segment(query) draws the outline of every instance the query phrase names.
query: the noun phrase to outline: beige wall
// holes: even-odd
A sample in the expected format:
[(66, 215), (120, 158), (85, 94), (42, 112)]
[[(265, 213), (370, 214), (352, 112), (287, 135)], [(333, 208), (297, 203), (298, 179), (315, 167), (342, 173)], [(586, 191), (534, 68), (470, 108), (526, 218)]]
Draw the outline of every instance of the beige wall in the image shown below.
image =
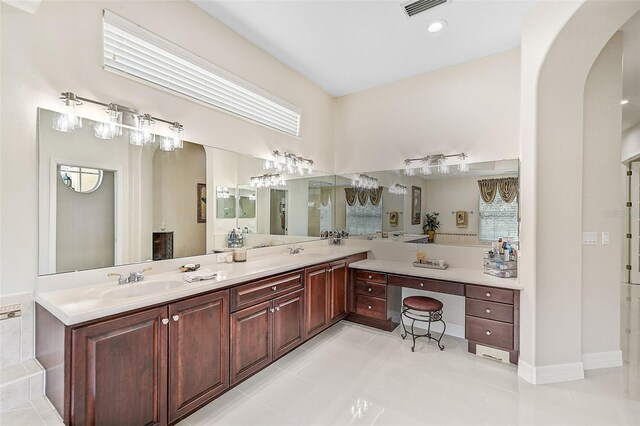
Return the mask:
[[(153, 232), (161, 231), (162, 226), (166, 227), (166, 231), (173, 232), (173, 254), (174, 258), (206, 254), (206, 223), (197, 223), (197, 207), (196, 196), (198, 183), (206, 183), (206, 158), (205, 151), (201, 145), (185, 143), (183, 149), (170, 152), (164, 152), (158, 149), (155, 152), (153, 162)], [(143, 240), (143, 244), (151, 245), (152, 235), (147, 235)]]
[[(578, 379), (583, 377), (582, 349), (583, 315), (594, 314), (577, 302), (582, 300), (583, 267), (581, 236), (583, 229), (581, 219), (583, 208), (583, 179), (591, 176), (591, 170), (584, 166), (584, 93), (587, 76), (599, 53), (613, 35), (640, 7), (637, 2), (586, 1), (582, 2), (541, 2), (525, 19), (522, 38), (523, 61), (522, 90), (521, 203), (523, 213), (521, 227), (520, 283), (526, 288), (522, 294), (521, 355), (519, 374), (536, 383)], [(562, 256), (549, 248), (555, 241), (562, 245)], [(556, 191), (559, 181), (573, 191)], [(617, 306), (609, 306), (610, 315), (615, 318)]]
[[(599, 245), (582, 245), (582, 355), (588, 354), (619, 351), (620, 347), (620, 290), (622, 257), (621, 249), (623, 237), (624, 213), (625, 188), (624, 175), (626, 168), (620, 163), (622, 110), (617, 101), (622, 98), (622, 51), (623, 41), (622, 32), (617, 32), (603, 49), (590, 71), (585, 85), (582, 199), (582, 230), (598, 232)], [(600, 234), (604, 231), (609, 233), (609, 245), (603, 245)]]
[[(57, 99), (61, 91), (73, 91), (82, 96), (129, 105), (161, 117), (181, 122), (185, 127), (185, 138), (192, 141), (264, 157), (273, 149), (288, 150), (315, 160), (319, 169), (332, 170), (334, 158), (333, 147), (333, 99), (321, 89), (200, 10), (187, 0), (160, 2), (152, 8), (146, 1), (109, 2), (97, 1), (43, 2), (35, 14), (26, 13), (5, 4), (0, 4), (2, 67), (1, 83), (2, 139), (2, 161), (0, 165), (2, 205), (2, 225), (1, 294), (34, 289), (36, 282), (38, 244), (37, 221), (37, 177), (36, 112), (38, 106), (57, 110), (61, 105)], [(301, 140), (195, 103), (106, 71), (102, 69), (102, 34), (101, 15), (104, 7), (124, 17), (245, 79), (302, 109)], [(22, 179), (9, 179), (19, 175)]]
[(439, 153), (451, 153), (466, 152), (472, 162), (517, 158), (519, 149), (519, 92), (520, 50), (517, 49), (431, 72), (336, 99), (336, 114), (335, 145), (341, 149), (335, 160), (336, 173), (396, 169), (403, 167), (403, 159)]

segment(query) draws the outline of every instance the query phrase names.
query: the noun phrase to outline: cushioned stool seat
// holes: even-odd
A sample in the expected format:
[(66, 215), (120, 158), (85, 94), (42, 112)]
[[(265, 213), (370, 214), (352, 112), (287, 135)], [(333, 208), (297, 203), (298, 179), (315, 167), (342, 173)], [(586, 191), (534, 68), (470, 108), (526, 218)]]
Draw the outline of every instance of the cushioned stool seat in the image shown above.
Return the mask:
[(430, 297), (420, 296), (412, 296), (404, 299), (402, 304), (410, 309), (413, 309), (419, 311), (425, 311), (429, 312), (442, 310), (443, 306), (443, 303), (436, 299)]
[[(413, 340), (412, 351), (415, 351), (415, 342), (418, 337), (426, 337), (430, 340), (436, 341), (441, 351), (445, 347), (440, 343), (446, 329), (446, 324), (442, 318), (443, 303), (436, 299), (424, 296), (411, 296), (403, 299), (403, 308), (401, 313), (401, 320), (404, 332), (401, 336), (404, 341), (407, 335), (411, 335)], [(430, 329), (432, 322), (443, 322), (443, 329), (442, 333), (438, 339), (432, 337)], [(428, 323), (427, 333), (419, 335), (414, 333), (414, 325), (416, 321), (422, 321)], [(404, 321), (402, 316), (412, 320), (411, 325), (411, 332), (407, 331)]]

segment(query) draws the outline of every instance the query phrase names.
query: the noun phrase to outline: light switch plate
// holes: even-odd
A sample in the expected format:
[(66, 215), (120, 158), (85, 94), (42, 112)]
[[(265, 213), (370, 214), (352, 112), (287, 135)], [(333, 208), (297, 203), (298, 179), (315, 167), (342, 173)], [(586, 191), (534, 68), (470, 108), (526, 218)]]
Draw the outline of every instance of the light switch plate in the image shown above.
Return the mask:
[(582, 235), (582, 244), (585, 245), (596, 245), (597, 243), (597, 232), (583, 232)]
[(601, 243), (604, 245), (608, 245), (609, 243), (609, 232), (602, 232), (601, 235)]

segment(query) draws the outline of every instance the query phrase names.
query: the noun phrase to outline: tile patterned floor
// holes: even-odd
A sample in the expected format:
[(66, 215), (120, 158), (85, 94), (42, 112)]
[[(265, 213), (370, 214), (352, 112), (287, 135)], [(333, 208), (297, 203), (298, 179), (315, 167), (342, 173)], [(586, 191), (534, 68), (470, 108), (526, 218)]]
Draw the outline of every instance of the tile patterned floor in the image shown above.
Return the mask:
[(181, 426), (211, 425), (444, 425), (535, 425), (540, 424), (563, 425), (640, 425), (640, 383), (635, 370), (625, 367), (586, 372), (587, 380), (543, 386), (533, 386), (518, 378), (515, 366), (492, 362), (467, 353), (465, 340), (445, 336), (445, 352), (438, 351), (433, 342), (418, 341), (415, 354), (410, 351), (411, 342), (401, 340), (399, 330), (389, 334), (343, 321), (281, 359), (180, 423)]
[[(415, 354), (410, 351), (411, 342), (401, 340), (399, 329), (392, 333), (382, 332), (343, 321), (322, 333), (181, 422), (180, 426), (222, 425), (554, 425), (640, 425), (640, 362), (638, 338), (640, 334), (640, 305), (639, 288), (633, 287), (634, 295), (623, 294), (623, 348), (625, 367), (586, 371), (586, 380), (548, 385), (533, 386), (518, 378), (515, 366), (492, 362), (467, 353), (465, 340), (447, 336), (442, 340), (446, 347), (444, 353), (438, 350), (433, 342), (418, 341)], [(23, 406), (0, 413), (0, 426), (29, 425), (61, 425), (60, 418), (44, 397)]]

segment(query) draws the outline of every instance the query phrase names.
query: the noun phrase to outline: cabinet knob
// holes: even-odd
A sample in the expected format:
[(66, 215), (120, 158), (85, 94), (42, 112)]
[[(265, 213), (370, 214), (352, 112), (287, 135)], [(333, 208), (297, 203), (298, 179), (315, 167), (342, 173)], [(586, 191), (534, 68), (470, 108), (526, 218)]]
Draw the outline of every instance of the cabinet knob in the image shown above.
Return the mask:
[(179, 319), (179, 315), (173, 315), (172, 318), (174, 322), (177, 322)]
[(487, 330), (486, 333), (487, 336), (490, 336), (491, 335), (491, 331), (489, 330)]
[(280, 309), (280, 308), (278, 305), (276, 308), (275, 306), (275, 311), (279, 311)]
[(421, 282), (420, 285), (420, 287), (424, 287), (424, 283)]
[(274, 292), (275, 290), (276, 292), (277, 288), (276, 286), (272, 286), (271, 288)]
[(372, 275), (368, 275), (368, 278), (371, 279), (372, 279)]
[(488, 314), (492, 313), (491, 312), (491, 311), (488, 307), (485, 312)]
[(372, 306), (370, 305), (368, 305), (368, 309), (371, 310), (372, 308)]
[(161, 321), (163, 325), (165, 325), (169, 323), (169, 319), (167, 318), (163, 318)]
[(368, 288), (368, 291), (371, 292), (372, 292), (372, 288)]
[(491, 297), (491, 293), (490, 292), (486, 292), (486, 297)]
[(274, 311), (275, 313), (275, 309), (271, 308), (270, 307), (269, 312), (273, 313)]

